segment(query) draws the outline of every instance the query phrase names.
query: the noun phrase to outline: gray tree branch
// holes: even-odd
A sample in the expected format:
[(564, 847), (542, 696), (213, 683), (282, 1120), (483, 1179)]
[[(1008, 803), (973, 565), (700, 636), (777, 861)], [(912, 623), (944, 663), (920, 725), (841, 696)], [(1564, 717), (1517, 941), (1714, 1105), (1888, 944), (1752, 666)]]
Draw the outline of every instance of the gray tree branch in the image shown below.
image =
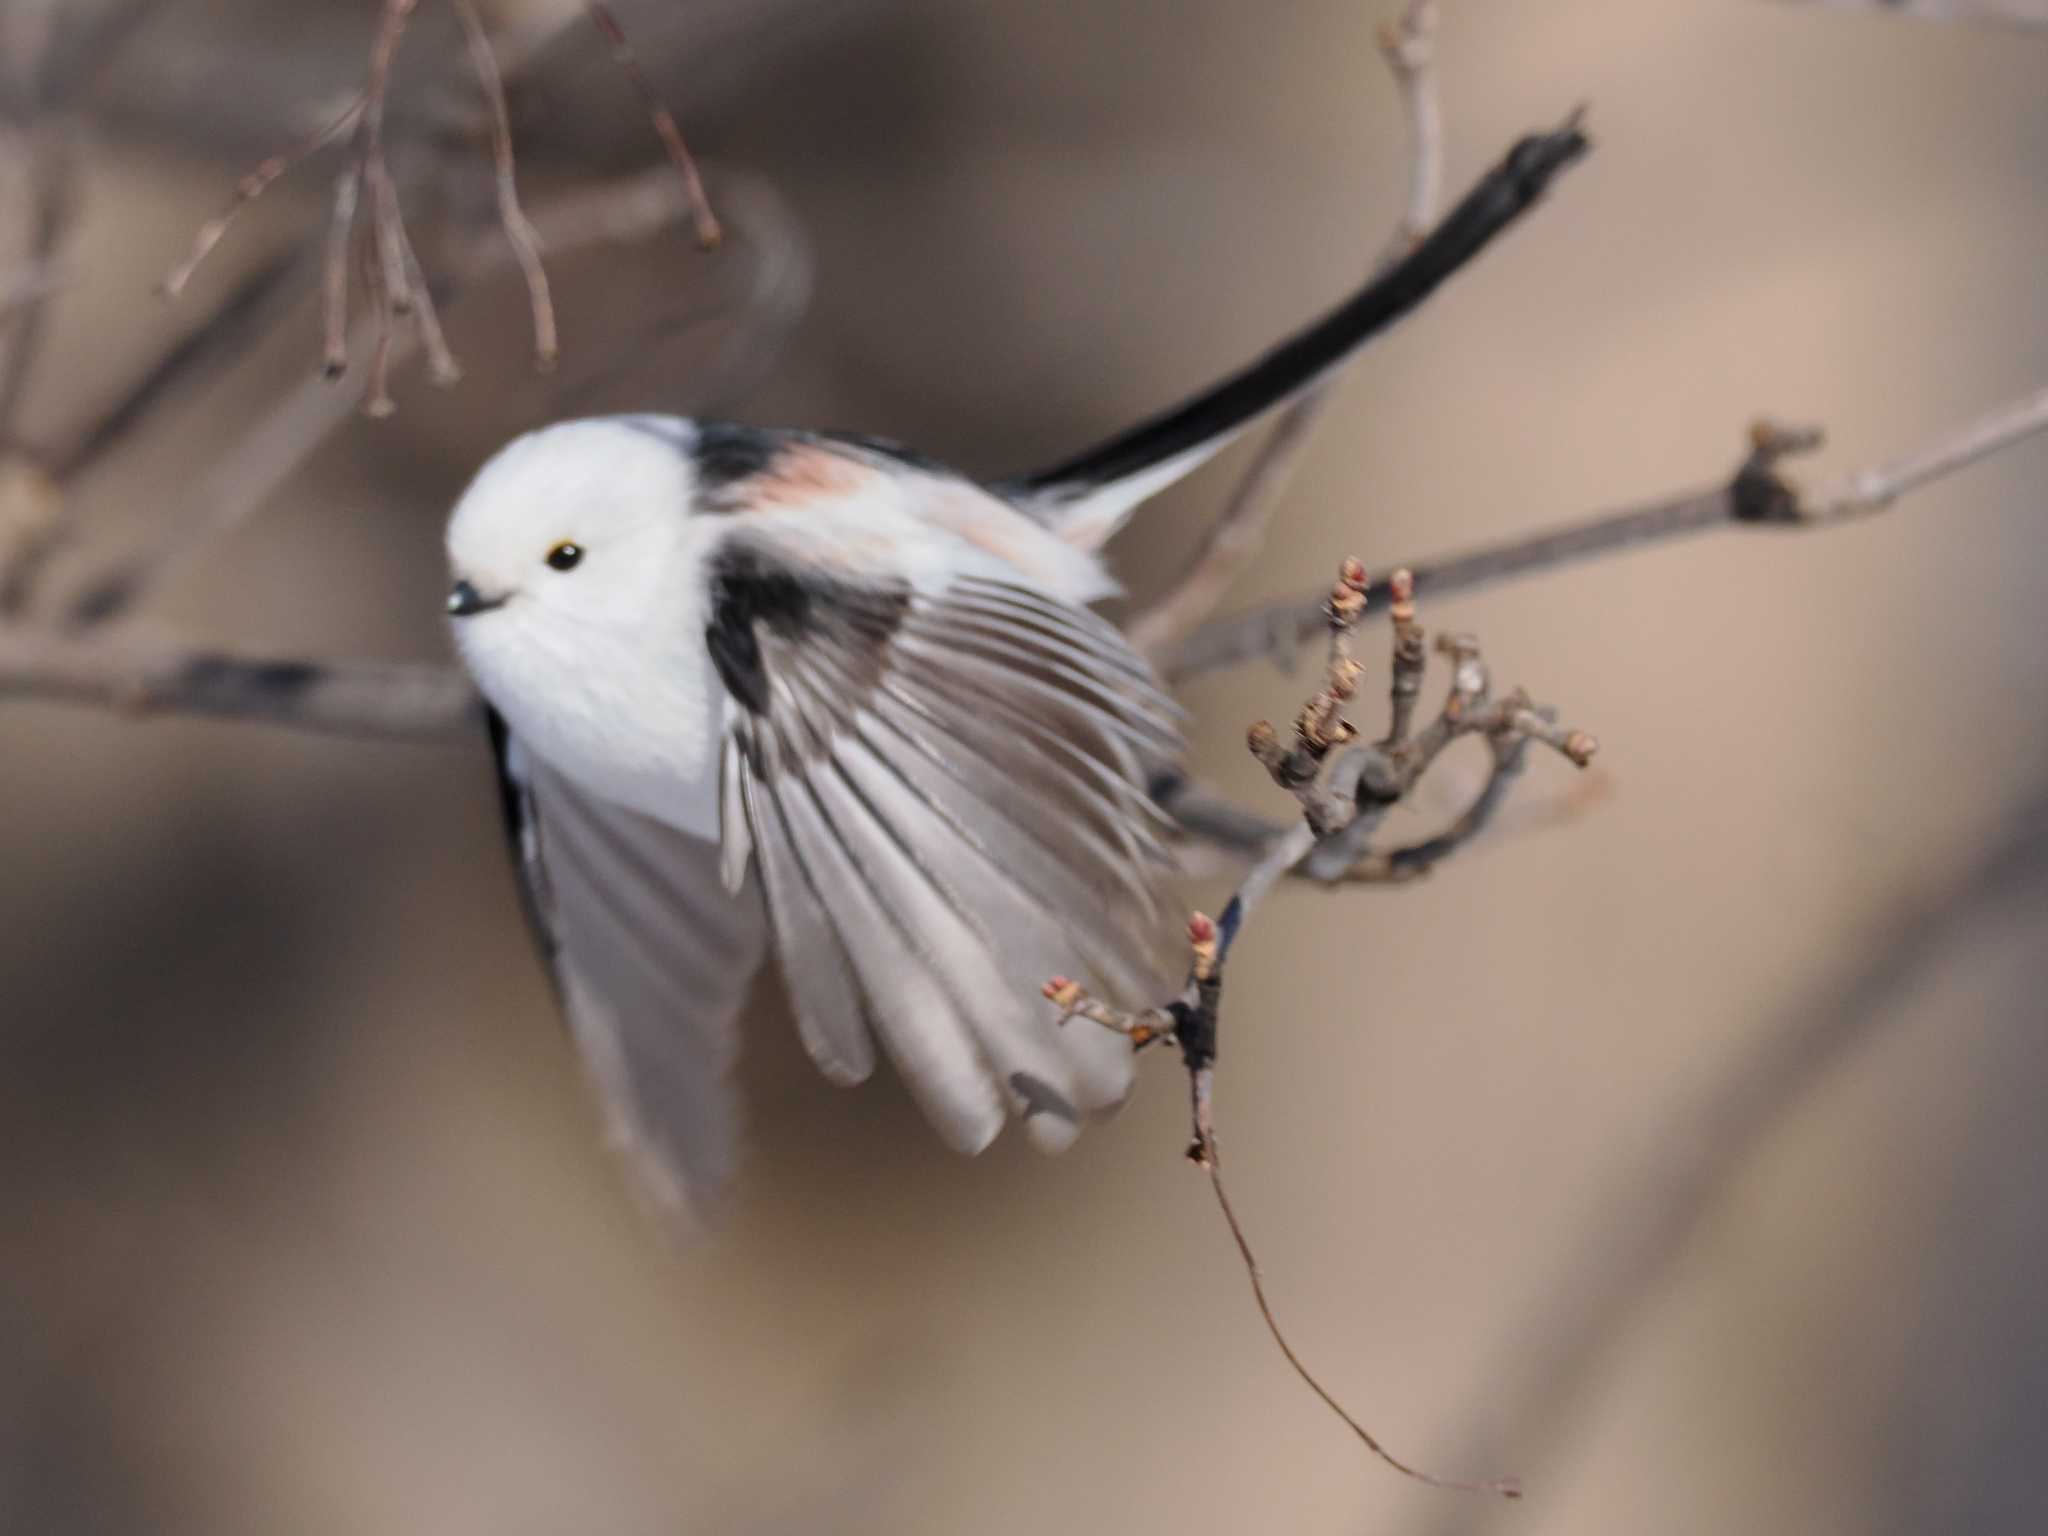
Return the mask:
[[(2048, 429), (2048, 391), (2039, 391), (1990, 410), (1896, 461), (1841, 477), (1809, 496), (1781, 471), (1782, 460), (1820, 446), (1820, 431), (1759, 424), (1752, 432), (1752, 451), (1728, 482), (1593, 516), (1467, 552), (1410, 563), (1418, 594), (1442, 597), (1682, 536), (1743, 525), (1815, 529), (1886, 509), (1906, 494)], [(1160, 665), (1165, 676), (1177, 681), (1262, 658), (1287, 666), (1323, 625), (1321, 594), (1272, 603), (1205, 624)], [(1384, 580), (1368, 591), (1368, 603), (1378, 607), (1391, 597)]]

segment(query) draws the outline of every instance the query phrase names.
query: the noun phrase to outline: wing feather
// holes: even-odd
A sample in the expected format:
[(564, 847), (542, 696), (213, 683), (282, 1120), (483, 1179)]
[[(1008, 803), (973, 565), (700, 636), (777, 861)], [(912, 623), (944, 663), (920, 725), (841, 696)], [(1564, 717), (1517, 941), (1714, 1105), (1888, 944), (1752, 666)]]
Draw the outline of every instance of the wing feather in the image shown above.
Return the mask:
[(1124, 640), (1095, 614), (965, 556), (941, 579), (909, 579), (862, 567), (838, 546), (824, 559), (796, 521), (757, 515), (738, 521), (713, 559), (714, 620), (728, 682), (735, 795), (759, 859), (778, 956), (814, 1054), (844, 1062), (855, 1021), (873, 1031), (931, 1118), (953, 1145), (976, 1150), (998, 1131), (1007, 1107), (1048, 1148), (1070, 1142), (1085, 1115), (1115, 1106), (1129, 1089), (1129, 1047), (1107, 1031), (1057, 1027), (1037, 1000), (1038, 983), (1062, 970), (1133, 997), (1163, 989), (1156, 888), (1166, 862), (1146, 771), (1178, 756), (1177, 712)]
[(626, 1158), (641, 1189), (671, 1216), (699, 1221), (709, 1214), (736, 1161), (739, 1115), (728, 1077), (737, 1055), (736, 1019), (766, 951), (768, 928), (757, 883), (730, 892), (720, 878), (718, 847), (590, 795), (566, 778), (521, 754), (500, 720), (492, 723), (524, 892), (552, 965), (569, 1026), (605, 1105), (610, 1138)]

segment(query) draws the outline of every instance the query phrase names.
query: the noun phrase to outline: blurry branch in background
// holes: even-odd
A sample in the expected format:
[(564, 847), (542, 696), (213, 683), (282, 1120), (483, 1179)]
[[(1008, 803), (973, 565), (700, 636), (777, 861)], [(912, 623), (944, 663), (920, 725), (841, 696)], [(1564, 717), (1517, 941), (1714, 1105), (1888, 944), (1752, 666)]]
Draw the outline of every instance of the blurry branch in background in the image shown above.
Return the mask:
[(459, 671), (434, 665), (372, 662), (323, 662), (255, 658), (198, 647), (127, 625), (84, 644), (51, 632), (18, 626), (0, 626), (0, 698), (12, 693), (96, 705), (120, 713), (141, 714), (170, 709), (182, 714), (287, 723), (300, 730), (372, 738), (445, 740), (480, 728), (483, 717), (479, 698)]
[[(517, 266), (535, 299), (537, 333), (551, 341), (553, 322), (536, 266), (541, 248), (558, 257), (644, 239), (688, 216), (702, 237), (710, 211), (671, 119), (662, 135), (671, 162), (661, 168), (561, 193), (528, 215), (515, 198), (504, 81), (471, 0), (451, 0), (486, 100), (501, 232), (455, 224), (442, 231), (431, 299), (372, 130), (403, 27), (417, 0), (384, 0), (365, 87), (295, 146), (267, 159), (241, 180), (228, 207), (201, 226), (189, 255), (165, 279), (166, 292), (178, 293), (251, 201), (306, 157), (351, 137), (345, 213), (367, 193), (366, 273), (384, 289), (376, 313), (350, 323), (340, 355), (374, 347), (379, 363), (365, 376), (307, 380), (282, 394), (212, 465), (204, 478), (154, 519), (145, 539), (49, 593), (52, 560), (82, 544), (78, 484), (170, 400), (220, 376), (260, 339), (323, 263), (332, 288), (331, 230), (308, 240), (302, 253), (265, 262), (66, 445), (41, 449), (0, 432), (0, 694), (60, 699), (135, 712), (158, 710), (270, 721), (318, 731), (413, 739), (458, 737), (479, 713), (467, 680), (448, 668), (253, 656), (156, 632), (114, 630), (173, 564), (252, 518), (365, 399), (377, 410), (386, 374), (425, 345), (433, 373), (453, 374), (431, 307)], [(89, 81), (147, 7), (129, 4), (112, 19), (65, 12), (53, 28), (29, 28), (30, 49), (0, 10), (0, 37), (13, 47), (5, 65), (30, 85), (7, 96), (0, 155), (30, 155), (29, 173), (5, 183), (24, 190), (24, 206), (0, 208), (0, 229), (26, 229), (33, 252), (7, 269), (0, 299), (0, 400), (17, 401), (29, 372), (73, 198), (71, 165), (59, 127), (65, 106), (39, 59), (89, 59), (64, 78)], [(802, 232), (780, 195), (760, 179), (728, 171), (718, 181), (738, 236), (731, 259), (750, 267), (732, 337), (697, 382), (709, 394), (756, 372), (808, 300), (812, 269)], [(721, 317), (718, 303), (705, 299), (672, 331)], [(594, 6), (608, 41), (624, 46), (608, 11)], [(416, 327), (392, 326), (402, 306), (413, 311)], [(636, 89), (648, 90), (633, 60)]]
[[(296, 147), (271, 156), (242, 178), (227, 209), (200, 226), (188, 257), (167, 275), (161, 288), (175, 297), (243, 210), (280, 176), (311, 155), (350, 135), (350, 157), (336, 183), (323, 279), (324, 313), (323, 373), (331, 380), (344, 374), (351, 352), (349, 270), (360, 226), (368, 257), (362, 263), (375, 310), (370, 381), (364, 409), (375, 417), (395, 410), (387, 385), (399, 319), (411, 318), (428, 353), (430, 382), (446, 387), (459, 380), (461, 371), (443, 341), (432, 294), (408, 233), (385, 150), (384, 125), (392, 66), (419, 0), (383, 0), (363, 87), (334, 118)], [(542, 255), (543, 242), (519, 202), (515, 151), (503, 74), (475, 0), (447, 0), (463, 35), (485, 101), (500, 221), (530, 294), (536, 367), (552, 369), (560, 352), (555, 317)], [(700, 245), (711, 249), (722, 237), (698, 169), (671, 114), (651, 87), (621, 26), (602, 0), (586, 0), (586, 9), (642, 103), (682, 185)]]
[[(1930, 880), (1871, 928), (1858, 955), (1833, 976), (1781, 1011), (1757, 1035), (1758, 1047), (1687, 1105), (1674, 1107), (1658, 1138), (1656, 1159), (1621, 1169), (1588, 1225), (1563, 1250), (1575, 1256), (1557, 1284), (1541, 1292), (1493, 1358), (1513, 1364), (1490, 1371), (1483, 1391), (1449, 1439), (1465, 1456), (1496, 1457), (1510, 1438), (1523, 1456), (1549, 1462), (1579, 1426), (1603, 1372), (1668, 1284), (1691, 1244), (1735, 1191), (1757, 1149), (1845, 1065), (1917, 1014), (1898, 1002), (1953, 949), (1984, 934), (1987, 918), (2039, 897), (2048, 882), (2048, 778), (2041, 780), (2009, 819), (1989, 831), (1976, 857), (1952, 875)], [(1474, 1536), (1485, 1522), (1470, 1506), (1447, 1507), (1428, 1528), (1432, 1536)]]
[[(1130, 621), (1127, 633), (1134, 647), (1154, 663), (1212, 611), (1245, 565), (1259, 553), (1271, 521), (1315, 426), (1319, 423), (1337, 382), (1334, 378), (1317, 385), (1281, 411), (1184, 571), (1162, 596)], [(1410, 0), (1399, 18), (1382, 29), (1380, 47), (1402, 98), (1410, 155), (1407, 205), (1376, 266), (1382, 273), (1410, 254), (1436, 221), (1444, 178), (1442, 118), (1434, 56), (1437, 13), (1435, 0)]]
[(2048, 0), (1785, 0), (1786, 3), (1824, 9), (1865, 11), (1930, 20), (1961, 22), (1986, 22), (2035, 27), (2048, 27)]
[[(1824, 528), (1886, 509), (1901, 496), (2048, 429), (2048, 387), (1988, 411), (1909, 454), (1841, 477), (1810, 493), (1802, 490), (1780, 467), (1785, 459), (1819, 449), (1825, 438), (1820, 428), (1787, 428), (1764, 420), (1751, 429), (1750, 451), (1729, 482), (1602, 514), (1458, 555), (1412, 562), (1416, 592), (1443, 597), (1684, 535), (1725, 527)], [(1322, 624), (1321, 599), (1303, 596), (1206, 623), (1160, 664), (1165, 675), (1174, 682), (1262, 658), (1286, 668)], [(1374, 607), (1391, 600), (1391, 590), (1382, 582), (1367, 595)]]
[[(191, 515), (166, 519), (159, 533), (90, 576), (59, 603), (62, 626), (68, 630), (90, 629), (126, 613), (171, 563), (254, 517), (316, 447), (348, 420), (367, 388), (367, 379), (332, 381), (310, 376), (283, 396), (185, 498)], [(665, 168), (566, 193), (535, 211), (535, 227), (550, 251), (558, 256), (635, 241), (672, 224), (687, 211), (687, 203)], [(721, 179), (721, 193), (741, 234), (736, 253), (779, 275), (785, 287), (751, 295), (771, 324), (759, 331), (748, 326), (750, 340), (767, 343), (787, 327), (780, 311), (792, 289), (799, 304), (809, 288), (809, 263), (796, 219), (769, 183), (731, 172)], [(479, 233), (455, 247), (438, 277), (449, 297), (505, 271), (512, 258), (504, 241)], [(742, 349), (705, 373), (698, 385), (708, 392), (724, 388), (723, 375), (747, 370), (754, 355)], [(412, 355), (417, 333), (396, 333), (388, 360), (394, 367)], [(376, 322), (359, 321), (358, 336)]]
[[(1299, 868), (1327, 881), (1387, 878), (1405, 868), (1424, 869), (1455, 849), (1482, 826), (1520, 768), (1529, 741), (1540, 741), (1584, 768), (1598, 748), (1590, 735), (1558, 726), (1554, 712), (1536, 705), (1519, 689), (1495, 699), (1487, 665), (1470, 636), (1440, 636), (1438, 649), (1453, 660), (1452, 682), (1439, 715), (1419, 732), (1411, 730), (1427, 659), (1426, 634), (1417, 620), (1408, 572), (1395, 573), (1389, 729), (1371, 743), (1341, 714), (1365, 670), (1353, 653), (1354, 637), (1365, 612), (1366, 573), (1357, 560), (1346, 559), (1324, 605), (1328, 649), (1322, 685), (1297, 711), (1289, 743), (1265, 720), (1250, 727), (1247, 745), (1275, 782), (1298, 801), (1299, 819), (1269, 842), (1216, 921), (1197, 911), (1189, 918), (1190, 972), (1179, 996), (1134, 1012), (1092, 996), (1068, 977), (1053, 977), (1042, 989), (1065, 1023), (1078, 1017), (1129, 1037), (1135, 1050), (1163, 1040), (1176, 1045), (1189, 1076), (1192, 1128), (1188, 1157), (1207, 1172), (1217, 1202), (1247, 1271), (1264, 1322), (1291, 1367), (1371, 1452), (1403, 1474), (1434, 1486), (1519, 1497), (1521, 1487), (1512, 1479), (1470, 1483), (1429, 1474), (1392, 1455), (1311, 1372), (1285, 1336), (1265, 1292), (1262, 1270), (1224, 1185), (1213, 1106), (1225, 962), (1258, 903), (1279, 879)], [(1483, 734), (1492, 752), (1494, 769), (1477, 803), (1454, 831), (1415, 847), (1373, 855), (1366, 843), (1387, 812), (1403, 801), (1453, 740)]]

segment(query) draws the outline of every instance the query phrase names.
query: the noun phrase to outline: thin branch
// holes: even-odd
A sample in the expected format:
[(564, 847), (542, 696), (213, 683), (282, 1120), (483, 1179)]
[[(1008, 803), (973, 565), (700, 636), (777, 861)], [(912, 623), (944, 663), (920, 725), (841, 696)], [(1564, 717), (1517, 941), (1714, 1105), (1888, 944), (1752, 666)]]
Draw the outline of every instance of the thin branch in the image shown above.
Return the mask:
[[(2048, 390), (1986, 413), (1881, 469), (1851, 474), (1810, 498), (1778, 470), (1781, 459), (1819, 446), (1818, 430), (1791, 431), (1764, 423), (1752, 431), (1752, 452), (1731, 480), (1721, 485), (1623, 509), (1449, 557), (1412, 562), (1416, 592), (1441, 597), (1677, 537), (1730, 526), (1829, 527), (1854, 514), (1880, 511), (1904, 494), (2048, 429)], [(1261, 658), (1286, 666), (1323, 625), (1322, 599), (1288, 599), (1202, 625), (1160, 668), (1175, 682)], [(1390, 600), (1391, 592), (1383, 582), (1370, 589), (1367, 601), (1376, 608)]]
[(411, 664), (264, 658), (193, 647), (173, 639), (122, 631), (101, 639), (79, 641), (21, 626), (0, 626), (0, 696), (93, 704), (126, 714), (189, 714), (283, 723), (304, 730), (360, 737), (432, 741), (458, 738), (472, 731), (482, 716), (480, 702), (468, 680), (451, 668)]
[[(1187, 566), (1165, 593), (1130, 622), (1127, 632), (1133, 646), (1155, 662), (1212, 613), (1236, 578), (1262, 547), (1273, 516), (1314, 429), (1327, 407), (1335, 383), (1325, 380), (1281, 412)], [(1407, 204), (1375, 268), (1382, 273), (1410, 254), (1436, 220), (1444, 178), (1442, 120), (1434, 61), (1436, 0), (1410, 0), (1398, 21), (1383, 29), (1379, 45), (1402, 98), (1410, 149)]]
[(1381, 266), (1392, 266), (1423, 240), (1438, 217), (1445, 175), (1441, 102), (1435, 63), (1435, 46), (1438, 18), (1435, 0), (1409, 0), (1400, 18), (1382, 28), (1378, 44), (1401, 96), (1410, 153), (1407, 207), (1382, 257)]
[[(22, 254), (33, 268), (51, 268), (76, 212), (76, 181), (72, 148), (50, 122), (33, 122), (17, 126), (0, 123), (0, 154), (8, 150), (7, 138), (18, 140), (27, 162), (28, 208), (9, 212), (30, 227), (30, 237)], [(48, 288), (11, 305), (0, 326), (0, 443), (11, 441), (31, 376), (41, 353), (49, 302), (56, 289)]]
[(1439, 1488), (1519, 1498), (1522, 1490), (1517, 1479), (1467, 1481), (1438, 1476), (1397, 1457), (1344, 1406), (1307, 1365), (1284, 1332), (1265, 1290), (1263, 1270), (1224, 1185), (1213, 1108), (1214, 1073), (1225, 966), (1233, 945), (1261, 898), (1313, 848), (1317, 837), (1302, 821), (1271, 846), (1232, 896), (1219, 920), (1195, 912), (1188, 921), (1189, 977), (1179, 998), (1133, 1015), (1100, 1002), (1068, 978), (1054, 977), (1043, 992), (1060, 1010), (1060, 1024), (1079, 1017), (1127, 1036), (1135, 1049), (1167, 1039), (1178, 1047), (1188, 1074), (1192, 1131), (1187, 1157), (1204, 1170), (1245, 1270), (1265, 1327), (1292, 1370), (1373, 1455), (1408, 1478)]
[(436, 302), (409, 233), (403, 223), (398, 223), (397, 230), (403, 263), (413, 302), (414, 317), (426, 355), (429, 383), (438, 388), (448, 388), (460, 382), (463, 372), (447, 342), (440, 321)]
[(2006, 407), (1993, 411), (1912, 454), (1832, 482), (1799, 506), (1799, 515), (1806, 521), (1819, 522), (1883, 510), (1900, 496), (1924, 484), (1960, 470), (2048, 427), (2048, 386)]
[(339, 380), (346, 371), (349, 353), (348, 264), (357, 207), (362, 189), (363, 176), (360, 158), (354, 154), (336, 180), (326, 246), (323, 281), (323, 347), (322, 376), (329, 381)]
[(1321, 685), (1298, 710), (1289, 743), (1265, 720), (1248, 731), (1248, 748), (1302, 809), (1294, 824), (1266, 840), (1217, 921), (1197, 911), (1189, 920), (1190, 967), (1183, 990), (1171, 1000), (1134, 1013), (1095, 997), (1064, 975), (1051, 978), (1042, 989), (1065, 1023), (1079, 1017), (1128, 1037), (1136, 1050), (1163, 1039), (1175, 1043), (1188, 1074), (1191, 1130), (1187, 1156), (1203, 1168), (1246, 1270), (1263, 1322), (1291, 1369), (1376, 1457), (1405, 1475), (1432, 1486), (1518, 1498), (1521, 1486), (1513, 1478), (1475, 1482), (1438, 1477), (1395, 1456), (1349, 1412), (1303, 1361), (1282, 1329), (1265, 1290), (1262, 1271), (1224, 1183), (1213, 1111), (1225, 963), (1258, 904), (1283, 877), (1298, 870), (1323, 880), (1371, 878), (1363, 843), (1388, 808), (1405, 798), (1450, 742), (1466, 734), (1484, 734), (1494, 755), (1495, 773), (1473, 809), (1435, 843), (1379, 857), (1397, 866), (1426, 868), (1476, 833), (1493, 813), (1533, 740), (1550, 745), (1583, 768), (1597, 748), (1590, 735), (1561, 729), (1519, 689), (1496, 701), (1478, 645), (1464, 636), (1441, 636), (1437, 647), (1453, 660), (1451, 687), (1440, 714), (1417, 736), (1407, 732), (1425, 639), (1413, 605), (1414, 582), (1405, 571), (1394, 575), (1395, 680), (1389, 733), (1370, 746), (1343, 713), (1363, 670), (1353, 651), (1356, 632), (1366, 610), (1367, 575), (1357, 560), (1346, 559), (1321, 609), (1329, 647)]
[(189, 254), (160, 281), (159, 290), (166, 298), (180, 295), (200, 265), (226, 235), (238, 217), (274, 183), (297, 164), (352, 132), (364, 109), (365, 97), (359, 92), (335, 118), (292, 148), (269, 156), (239, 180), (232, 200), (216, 215), (200, 225)]
[[(68, 630), (88, 630), (131, 613), (137, 600), (179, 559), (253, 518), (309, 455), (352, 414), (364, 388), (310, 378), (288, 391), (217, 459), (183, 500), (188, 515), (166, 517), (140, 546), (123, 551), (98, 570), (88, 572), (57, 602)], [(643, 239), (674, 224), (688, 206), (666, 167), (565, 193), (534, 211), (535, 225), (557, 255)], [(800, 227), (784, 202), (766, 181), (726, 171), (726, 201), (766, 261), (781, 244), (801, 241)], [(507, 270), (507, 246), (494, 232), (459, 243), (450, 251), (438, 280), (450, 295)], [(396, 369), (410, 357), (418, 339), (414, 331), (401, 331), (393, 337), (387, 365)], [(718, 389), (722, 370), (748, 364), (737, 350), (699, 382), (705, 390)], [(759, 339), (763, 347), (773, 347), (780, 333), (773, 328)], [(358, 343), (369, 326), (358, 327)]]
[(670, 110), (652, 88), (623, 29), (604, 0), (585, 0), (585, 9), (611, 49), (617, 65), (639, 95), (675, 171), (682, 180), (688, 197), (698, 244), (706, 250), (715, 247), (723, 237), (721, 226), (709, 203), (699, 171)]
[(560, 352), (556, 324), (540, 239), (521, 204), (517, 190), (515, 150), (503, 80), (491, 42), (472, 0), (451, 0), (466, 38), (474, 72), (487, 102), (490, 116), (495, 187), (501, 223), (528, 289), (536, 366), (546, 371), (554, 366)]
[(1261, 1267), (1230, 1201), (1221, 1173), (1220, 1158), (1212, 1136), (1205, 1167), (1216, 1199), (1243, 1262), (1258, 1308), (1272, 1338), (1295, 1373), (1377, 1458), (1413, 1480), (1442, 1489), (1495, 1495), (1516, 1500), (1523, 1495), (1520, 1481), (1512, 1477), (1478, 1481), (1459, 1480), (1432, 1474), (1396, 1456), (1362, 1425), (1307, 1367), (1283, 1332), (1264, 1290)]

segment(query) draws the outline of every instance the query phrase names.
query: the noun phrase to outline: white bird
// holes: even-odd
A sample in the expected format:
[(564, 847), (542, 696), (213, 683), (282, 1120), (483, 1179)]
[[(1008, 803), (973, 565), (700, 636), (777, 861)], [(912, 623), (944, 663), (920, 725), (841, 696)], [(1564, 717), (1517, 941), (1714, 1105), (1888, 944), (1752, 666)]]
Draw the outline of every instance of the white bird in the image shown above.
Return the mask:
[(1130, 1050), (1108, 1030), (1056, 1027), (1037, 992), (1046, 976), (1071, 973), (1112, 996), (1150, 1000), (1168, 989), (1156, 970), (1163, 820), (1147, 786), (1177, 755), (1176, 713), (1146, 664), (1089, 605), (1117, 590), (1096, 553), (1134, 507), (1200, 464), (1263, 412), (1301, 393), (1401, 316), (1528, 205), (1585, 143), (1573, 127), (1521, 143), (1414, 254), (1296, 336), (1211, 390), (1050, 471), (988, 486), (875, 439), (641, 415), (568, 422), (518, 438), (487, 463), (453, 509), (447, 535), (457, 647), (488, 702), (523, 880), (571, 1026), (608, 1104), (613, 1132), (652, 1194), (676, 1212), (699, 1211), (731, 1171), (736, 1116), (725, 1081), (737, 1049), (735, 1021), (767, 949), (774, 948), (808, 1054), (837, 1083), (867, 1078), (881, 1046), (948, 1143), (978, 1152), (1015, 1113), (1042, 1146), (1060, 1147), (1129, 1089)]

